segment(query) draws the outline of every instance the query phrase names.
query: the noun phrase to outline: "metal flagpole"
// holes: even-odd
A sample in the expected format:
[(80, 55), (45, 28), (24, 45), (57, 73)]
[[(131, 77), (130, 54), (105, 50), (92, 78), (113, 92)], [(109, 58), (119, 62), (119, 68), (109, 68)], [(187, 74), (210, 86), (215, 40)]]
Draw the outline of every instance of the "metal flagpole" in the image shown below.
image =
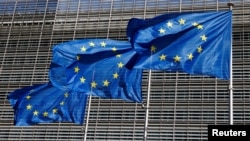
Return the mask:
[[(230, 61), (230, 80), (229, 84), (230, 96), (230, 125), (233, 125), (233, 73), (232, 68), (233, 70), (232, 63), (233, 58), (232, 55), (232, 48), (233, 50), (232, 45), (232, 39), (233, 41), (232, 37), (232, 33), (231, 36), (231, 47), (230, 58), (231, 56)], [(230, 10), (232, 10), (234, 5), (233, 3), (228, 3), (227, 5), (229, 6)]]
[[(91, 106), (92, 95), (91, 94), (89, 95), (88, 106), (87, 116), (85, 128), (84, 141), (86, 141), (87, 137), (88, 128), (89, 118)], [(94, 80), (95, 69), (93, 72), (92, 80)], [(91, 93), (92, 91), (92, 86), (91, 88)]]
[[(88, 129), (89, 118), (90, 112), (91, 102), (92, 96), (91, 95), (87, 96), (90, 98), (88, 98), (88, 102), (87, 117), (85, 126), (84, 137), (84, 141), (86, 141)], [(78, 1), (77, 14), (76, 21), (74, 33), (74, 39), (75, 37), (77, 24), (78, 18), (80, 7), (81, 1), (80, 0)]]
[[(144, 129), (144, 136), (143, 140), (146, 141), (147, 141), (148, 126), (148, 122), (149, 108), (150, 97), (151, 83), (151, 77), (152, 71), (153, 70), (149, 69), (148, 76), (148, 82), (147, 86), (148, 84), (147, 92), (146, 103), (146, 107), (143, 108), (146, 108), (145, 118)], [(147, 0), (145, 0), (144, 7), (144, 20), (146, 16), (146, 12)], [(150, 62), (151, 60), (150, 64), (152, 61), (152, 52), (151, 50), (151, 53)]]
[(147, 134), (148, 122), (149, 108), (150, 97), (151, 83), (151, 77), (152, 71), (150, 68), (148, 75), (148, 83), (147, 96), (147, 100), (146, 107), (143, 108), (146, 108), (145, 118), (144, 133), (144, 141), (147, 141)]
[(84, 139), (84, 141), (86, 141), (88, 129), (89, 118), (90, 112), (91, 103), (92, 97), (93, 96), (89, 95), (88, 106), (87, 116), (85, 128)]
[[(89, 118), (91, 106), (92, 95), (90, 95), (89, 98), (88, 103), (88, 107), (87, 116), (85, 128), (84, 141), (86, 141), (87, 137), (88, 128)], [(107, 40), (109, 37), (109, 35), (110, 25), (112, 12), (113, 2), (112, 0), (110, 6), (111, 6), (110, 11), (109, 20), (108, 27), (107, 36)], [(93, 72), (93, 80), (94, 78), (95, 69)]]
[[(85, 126), (84, 141), (86, 141), (88, 129), (89, 117), (90, 112), (91, 100), (91, 95), (90, 95), (88, 100), (88, 104), (87, 117)], [(82, 1), (78, 0), (77, 12), (76, 21), (74, 29), (74, 35), (73, 39), (75, 39), (75, 37), (77, 25), (79, 13), (81, 2)]]

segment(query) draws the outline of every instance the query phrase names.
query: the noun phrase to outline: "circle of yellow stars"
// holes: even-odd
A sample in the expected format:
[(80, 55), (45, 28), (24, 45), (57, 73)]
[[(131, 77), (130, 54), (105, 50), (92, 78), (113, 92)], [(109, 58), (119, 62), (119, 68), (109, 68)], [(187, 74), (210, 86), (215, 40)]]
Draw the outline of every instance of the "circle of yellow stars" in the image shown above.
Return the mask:
[[(45, 118), (49, 116), (51, 114), (49, 113), (56, 115), (58, 113), (58, 109), (57, 108), (53, 108), (51, 111), (45, 111), (41, 112), (42, 116), (43, 117)], [(40, 113), (38, 109), (40, 108), (38, 107), (36, 107), (37, 109), (33, 110), (32, 115), (33, 113), (34, 118), (35, 117), (39, 116)], [(26, 105), (26, 110), (28, 111), (32, 111), (33, 107), (31, 103), (30, 105), (31, 102), (30, 103)], [(25, 97), (26, 101), (30, 102), (29, 101), (32, 101), (32, 97), (31, 95), (28, 95)], [(64, 98), (64, 99), (69, 97), (69, 93), (67, 92), (66, 93), (65, 92), (63, 96)], [(63, 106), (65, 103), (65, 101), (62, 101), (58, 104), (61, 106)], [(31, 91), (33, 91), (32, 89)]]
[[(176, 24), (174, 24), (174, 21), (167, 21), (165, 25), (166, 27), (170, 29), (170, 28), (174, 28), (175, 25), (176, 27)], [(205, 27), (203, 25), (196, 22), (194, 22), (191, 24), (199, 30), (201, 30)], [(178, 23), (178, 25), (182, 26), (186, 25), (186, 20), (184, 18), (180, 18), (177, 23)], [(165, 35), (167, 31), (164, 27), (160, 27), (160, 29), (158, 31), (160, 36)], [(162, 53), (161, 55), (160, 53), (159, 60), (162, 61), (163, 61), (167, 59), (167, 54)], [(177, 55), (173, 57), (173, 61), (176, 62), (181, 62), (182, 58), (178, 55)], [(188, 53), (186, 57), (187, 57), (188, 60), (192, 61), (194, 57), (193, 53), (189, 52), (191, 53)], [(203, 33), (200, 37), (200, 38), (202, 42), (206, 42), (207, 40), (207, 36), (204, 34)], [(155, 53), (157, 49), (158, 48), (154, 45), (152, 45), (151, 48), (151, 54)], [(197, 51), (198, 53), (202, 53), (203, 49), (202, 46), (198, 46), (200, 47), (197, 47)]]
[[(91, 48), (97, 47), (95, 46), (97, 45), (98, 47), (98, 43), (96, 43), (92, 41), (90, 41), (86, 46), (86, 44), (81, 47), (80, 48), (80, 52), (85, 53), (88, 49), (87, 45), (88, 46)], [(117, 54), (117, 49), (114, 45), (114, 47), (111, 47), (111, 51), (115, 53), (116, 54), (116, 58), (121, 58), (122, 55), (118, 53)], [(102, 85), (104, 87), (108, 87), (110, 83), (111, 82), (107, 79), (105, 80), (103, 80)], [(82, 76), (79, 78), (80, 83), (85, 84), (87, 82), (86, 77)], [(90, 81), (90, 87), (93, 88), (97, 88), (98, 85), (96, 81), (92, 81), (91, 83)], [(104, 48), (107, 47), (107, 43), (105, 41), (101, 41), (99, 44), (100, 47)], [(119, 78), (119, 74), (118, 72), (114, 72), (112, 75), (113, 80), (114, 79), (118, 79)], [(117, 64), (117, 68), (121, 69), (123, 68), (125, 64), (122, 62), (118, 62)], [(82, 69), (78, 67), (80, 66), (75, 66), (74, 69), (74, 73), (79, 73), (81, 70)], [(77, 60), (80, 60), (80, 56), (78, 54), (76, 57)]]

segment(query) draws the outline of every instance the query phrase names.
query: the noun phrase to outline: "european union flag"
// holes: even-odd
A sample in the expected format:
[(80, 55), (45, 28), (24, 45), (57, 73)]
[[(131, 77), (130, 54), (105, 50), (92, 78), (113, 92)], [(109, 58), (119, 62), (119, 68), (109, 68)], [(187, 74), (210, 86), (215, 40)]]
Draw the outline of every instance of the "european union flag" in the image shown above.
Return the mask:
[(159, 70), (174, 71), (183, 71), (192, 74), (198, 74), (210, 76), (228, 80), (230, 77), (230, 61), (232, 26), (232, 11), (223, 11), (221, 12), (201, 12), (193, 13), (189, 12), (166, 14), (150, 19), (145, 20), (133, 18), (129, 22), (127, 28), (127, 35), (133, 47), (139, 52), (137, 55), (137, 59), (134, 63), (134, 68)]
[(10, 102), (13, 107), (15, 114), (14, 120), (14, 124), (18, 126), (25, 126), (37, 124), (41, 123), (60, 122), (70, 122), (78, 124), (83, 124), (84, 119), (87, 96), (83, 93), (69, 90), (65, 90), (59, 89), (55, 87), (49, 83), (44, 84), (38, 84), (31, 86), (27, 86), (16, 90), (9, 94), (8, 98)]
[(84, 39), (78, 40), (71, 41), (54, 46), (53, 51), (53, 57), (52, 62), (50, 67), (49, 76), (50, 80), (55, 87), (66, 89), (70, 89), (90, 95), (98, 96), (104, 98), (121, 99), (134, 102), (142, 102), (141, 85), (142, 73), (142, 69), (128, 69), (127, 64), (136, 53), (131, 46), (130, 42), (124, 41), (119, 41), (107, 39)]

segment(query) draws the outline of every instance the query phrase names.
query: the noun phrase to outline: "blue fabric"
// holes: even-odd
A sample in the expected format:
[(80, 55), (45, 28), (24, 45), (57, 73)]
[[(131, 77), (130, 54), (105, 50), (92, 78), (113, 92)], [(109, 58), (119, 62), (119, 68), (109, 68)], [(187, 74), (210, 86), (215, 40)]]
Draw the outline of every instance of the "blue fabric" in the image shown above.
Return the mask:
[(142, 102), (141, 88), (142, 74), (142, 69), (130, 69), (125, 65), (129, 62), (136, 52), (134, 51), (129, 42), (123, 41), (119, 41), (107, 39), (83, 39), (81, 40), (76, 40), (67, 42), (57, 45), (53, 49), (53, 57), (49, 73), (49, 78), (53, 85), (59, 88), (72, 89), (79, 92), (83, 92), (88, 95), (98, 96), (102, 98), (122, 99), (127, 101), (138, 102)]
[(84, 120), (85, 110), (86, 105), (88, 96), (83, 93), (69, 90), (65, 90), (59, 89), (48, 83), (44, 84), (38, 84), (31, 86), (27, 86), (16, 90), (12, 92), (7, 96), (15, 112), (14, 123), (17, 126), (24, 126), (33, 125), (41, 123), (62, 122), (70, 122), (82, 125)]
[(53, 49), (53, 57), (49, 72), (49, 83), (29, 86), (16, 90), (9, 94), (8, 98), (15, 111), (15, 125), (31, 125), (40, 123), (59, 122), (71, 122), (79, 124), (83, 124), (87, 95), (93, 95), (103, 98), (120, 99), (133, 102), (142, 102), (141, 86), (143, 69), (148, 69), (170, 71), (182, 71), (191, 74), (205, 75), (227, 80), (230, 79), (230, 60), (232, 28), (232, 11), (217, 12), (177, 13), (160, 15), (151, 19), (140, 19), (134, 18), (129, 21), (127, 28), (127, 36), (129, 41), (119, 41), (108, 39), (89, 39), (75, 40), (56, 45)]
[[(230, 57), (231, 45), (232, 23), (232, 11), (223, 11), (221, 12), (214, 12), (180, 13), (166, 14), (149, 19), (146, 20), (134, 18), (129, 21), (127, 28), (127, 35), (132, 45), (138, 53), (136, 62), (130, 62), (134, 68), (159, 70), (174, 71), (183, 71), (190, 74), (197, 74), (210, 76), (228, 80), (230, 77)], [(154, 50), (150, 50), (152, 46)]]

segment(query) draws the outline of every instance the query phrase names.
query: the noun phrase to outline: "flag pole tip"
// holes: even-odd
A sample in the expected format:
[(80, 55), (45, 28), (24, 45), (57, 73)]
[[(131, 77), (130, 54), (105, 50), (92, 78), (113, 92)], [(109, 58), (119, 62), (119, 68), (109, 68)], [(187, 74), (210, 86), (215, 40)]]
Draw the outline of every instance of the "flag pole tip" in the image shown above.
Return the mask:
[(227, 6), (232, 7), (234, 7), (234, 3), (230, 3), (232, 2), (228, 3), (227, 2)]

